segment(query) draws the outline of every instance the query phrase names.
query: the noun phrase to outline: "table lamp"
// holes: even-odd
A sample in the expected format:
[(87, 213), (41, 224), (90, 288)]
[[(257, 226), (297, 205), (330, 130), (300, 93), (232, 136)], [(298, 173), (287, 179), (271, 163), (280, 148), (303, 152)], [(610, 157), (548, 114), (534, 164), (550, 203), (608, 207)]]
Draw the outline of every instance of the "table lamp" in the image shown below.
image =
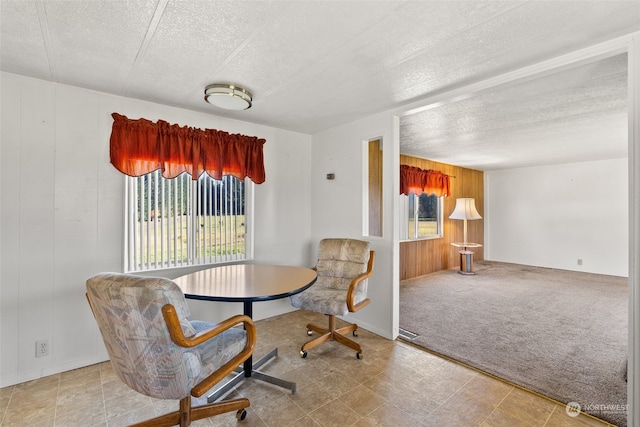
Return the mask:
[(475, 200), (472, 198), (457, 198), (455, 208), (449, 218), (452, 219), (464, 220), (464, 244), (466, 248), (467, 242), (467, 220), (475, 220), (482, 219), (475, 206)]

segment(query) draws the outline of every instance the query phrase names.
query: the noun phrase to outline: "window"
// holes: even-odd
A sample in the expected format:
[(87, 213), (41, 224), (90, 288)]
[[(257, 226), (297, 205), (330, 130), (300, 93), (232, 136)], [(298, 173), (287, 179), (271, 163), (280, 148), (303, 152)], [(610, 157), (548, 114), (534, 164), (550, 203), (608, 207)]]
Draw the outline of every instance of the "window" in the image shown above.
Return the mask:
[(129, 272), (208, 264), (249, 259), (251, 254), (249, 234), (251, 193), (253, 185), (249, 179), (245, 181), (226, 175), (222, 180), (216, 180), (203, 173), (197, 181), (184, 173), (173, 179), (164, 179), (158, 170), (139, 177), (127, 177), (126, 200), (125, 271)]
[(408, 195), (401, 195), (401, 217), (404, 222), (402, 240), (433, 238), (442, 237), (442, 225), (443, 221), (442, 210), (442, 201), (443, 197), (438, 197), (434, 195), (427, 195), (425, 192), (418, 196), (412, 193)]

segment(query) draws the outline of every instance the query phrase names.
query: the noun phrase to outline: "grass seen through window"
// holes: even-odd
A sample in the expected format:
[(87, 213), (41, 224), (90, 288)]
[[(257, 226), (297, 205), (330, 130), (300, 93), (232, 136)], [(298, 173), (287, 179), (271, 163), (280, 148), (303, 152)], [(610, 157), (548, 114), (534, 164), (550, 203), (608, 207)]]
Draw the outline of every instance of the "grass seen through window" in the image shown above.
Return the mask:
[(247, 259), (247, 219), (245, 209), (245, 182), (234, 177), (226, 176), (221, 180), (215, 180), (204, 174), (197, 180), (192, 180), (189, 175), (183, 174), (173, 179), (163, 178), (158, 171), (140, 177), (128, 178), (127, 197), (127, 271), (134, 271), (208, 264)]

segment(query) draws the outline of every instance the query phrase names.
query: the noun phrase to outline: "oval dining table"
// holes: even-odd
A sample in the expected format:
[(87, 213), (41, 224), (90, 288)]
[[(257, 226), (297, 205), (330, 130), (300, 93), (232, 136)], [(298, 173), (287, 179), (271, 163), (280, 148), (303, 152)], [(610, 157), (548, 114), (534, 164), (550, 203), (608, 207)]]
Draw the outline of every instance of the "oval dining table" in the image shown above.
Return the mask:
[[(253, 318), (253, 302), (274, 300), (288, 297), (303, 291), (315, 283), (317, 276), (316, 270), (303, 267), (259, 264), (228, 264), (202, 270), (187, 274), (174, 280), (188, 299), (225, 302), (243, 302), (243, 314)], [(206, 397), (209, 403), (213, 402), (223, 397), (230, 391), (244, 378), (252, 377), (290, 390), (294, 395), (296, 390), (296, 384), (258, 371), (259, 368), (278, 354), (278, 349), (276, 348), (254, 363), (252, 356), (245, 361), (242, 369), (239, 368), (233, 378)]]

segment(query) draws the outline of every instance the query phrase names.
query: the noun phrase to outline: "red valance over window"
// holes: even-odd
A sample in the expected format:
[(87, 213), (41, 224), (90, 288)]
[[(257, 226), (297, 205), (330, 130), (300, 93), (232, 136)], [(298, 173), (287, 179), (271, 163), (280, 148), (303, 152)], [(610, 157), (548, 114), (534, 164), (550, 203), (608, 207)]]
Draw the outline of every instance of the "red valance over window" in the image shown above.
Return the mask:
[(160, 119), (156, 124), (144, 118), (133, 120), (117, 113), (112, 113), (114, 121), (110, 141), (110, 153), (111, 163), (121, 172), (130, 176), (140, 176), (158, 169), (162, 169), (162, 177), (173, 178), (185, 172), (189, 173), (195, 181), (204, 171), (213, 178), (220, 180), (226, 174), (242, 179), (249, 177), (256, 185), (265, 182), (263, 151), (265, 139), (237, 134), (233, 134), (213, 129), (200, 129), (168, 123)]
[(424, 170), (417, 167), (405, 165), (400, 165), (400, 194), (404, 194), (408, 195), (412, 193), (419, 195), (426, 192), (428, 195), (445, 196), (450, 196), (450, 176), (434, 170)]

